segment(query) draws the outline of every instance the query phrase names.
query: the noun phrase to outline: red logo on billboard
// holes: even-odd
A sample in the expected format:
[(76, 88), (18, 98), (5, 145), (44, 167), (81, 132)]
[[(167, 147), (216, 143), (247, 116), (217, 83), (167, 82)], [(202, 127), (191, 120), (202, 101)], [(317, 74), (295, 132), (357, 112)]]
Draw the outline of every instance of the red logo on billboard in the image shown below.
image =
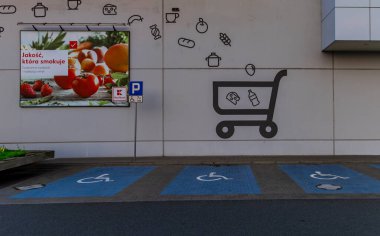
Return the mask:
[(126, 102), (127, 100), (127, 88), (125, 87), (113, 87), (112, 90), (112, 101), (115, 102)]
[(70, 41), (69, 44), (70, 49), (77, 49), (78, 43), (77, 41)]

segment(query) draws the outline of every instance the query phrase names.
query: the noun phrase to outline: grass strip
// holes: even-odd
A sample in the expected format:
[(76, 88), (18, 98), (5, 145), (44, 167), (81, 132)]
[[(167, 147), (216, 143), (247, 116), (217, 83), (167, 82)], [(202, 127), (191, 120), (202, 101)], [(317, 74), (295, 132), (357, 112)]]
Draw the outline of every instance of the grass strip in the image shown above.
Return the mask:
[(23, 150), (6, 150), (2, 152), (0, 152), (0, 160), (3, 160), (14, 157), (20, 157), (25, 156), (27, 152)]

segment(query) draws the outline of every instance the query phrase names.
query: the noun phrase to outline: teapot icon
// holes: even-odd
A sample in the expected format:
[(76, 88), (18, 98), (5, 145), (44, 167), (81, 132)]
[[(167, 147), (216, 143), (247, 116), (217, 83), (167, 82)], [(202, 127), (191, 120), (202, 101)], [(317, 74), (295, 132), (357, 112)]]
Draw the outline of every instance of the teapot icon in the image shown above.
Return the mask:
[(220, 59), (221, 60), (223, 59), (214, 52), (212, 52), (206, 59), (208, 62), (208, 66), (211, 67), (219, 67), (220, 63)]
[(32, 9), (33, 12), (34, 10), (34, 16), (37, 17), (46, 17), (46, 13), (48, 9), (49, 8), (45, 6), (40, 2), (36, 4)]

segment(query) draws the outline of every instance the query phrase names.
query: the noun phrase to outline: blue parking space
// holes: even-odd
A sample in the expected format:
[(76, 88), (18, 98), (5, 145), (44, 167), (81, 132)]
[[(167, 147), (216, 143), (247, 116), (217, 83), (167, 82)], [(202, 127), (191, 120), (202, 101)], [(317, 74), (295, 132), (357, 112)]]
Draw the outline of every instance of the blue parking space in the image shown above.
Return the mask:
[(306, 193), (317, 194), (380, 194), (380, 181), (367, 176), (340, 165), (280, 165), (280, 168), (296, 182)]
[(186, 166), (180, 173), (161, 193), (161, 195), (229, 195), (252, 194), (260, 194), (260, 189), (250, 167), (248, 166), (223, 166), (219, 167), (209, 166)]
[(113, 196), (129, 186), (153, 170), (156, 167), (105, 167), (93, 168), (48, 184), (45, 188), (30, 190), (11, 197), (13, 199), (44, 198), (53, 198), (76, 197), (100, 197)]
[(373, 164), (372, 166), (376, 168), (380, 169), (380, 164)]

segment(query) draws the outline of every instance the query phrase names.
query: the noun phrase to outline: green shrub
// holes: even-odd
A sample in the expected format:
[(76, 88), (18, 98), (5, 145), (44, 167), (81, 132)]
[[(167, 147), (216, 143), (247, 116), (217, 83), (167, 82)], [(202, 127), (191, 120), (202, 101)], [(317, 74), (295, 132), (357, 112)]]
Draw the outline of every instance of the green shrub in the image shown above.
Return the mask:
[(0, 160), (4, 160), (8, 158), (16, 157), (20, 157), (25, 156), (27, 152), (24, 150), (19, 149), (17, 150), (10, 150), (6, 148), (3, 146), (4, 147), (0, 147)]

